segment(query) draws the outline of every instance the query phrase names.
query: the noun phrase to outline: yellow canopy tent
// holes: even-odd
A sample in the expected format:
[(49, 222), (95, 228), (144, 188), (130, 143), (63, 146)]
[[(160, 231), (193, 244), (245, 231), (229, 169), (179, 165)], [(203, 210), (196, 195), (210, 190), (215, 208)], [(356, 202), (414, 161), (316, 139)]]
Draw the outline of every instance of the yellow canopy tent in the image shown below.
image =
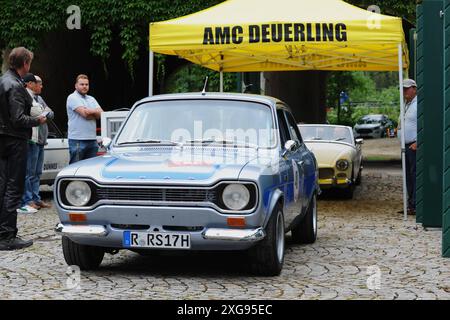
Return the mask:
[(401, 19), (374, 13), (337, 0), (229, 0), (210, 8), (181, 18), (150, 24), (150, 47), (152, 51), (170, 55), (176, 55), (195, 63), (217, 71), (232, 72), (267, 71), (322, 70), (351, 70), (398, 71), (398, 45), (403, 44), (404, 61), (408, 62)]
[[(403, 79), (403, 70), (408, 64), (408, 56), (401, 18), (382, 15), (356, 7), (339, 0), (228, 0), (211, 8), (179, 18), (150, 24), (150, 58), (149, 95), (153, 94), (153, 52), (177, 56), (211, 69), (222, 72), (282, 71), (327, 70), (399, 71), (400, 84)], [(400, 85), (401, 127), (404, 119), (403, 92)], [(402, 150), (404, 154), (404, 135), (402, 130)], [(404, 178), (404, 199), (406, 199), (406, 183)], [(406, 200), (404, 200), (404, 211), (406, 220)], [(403, 168), (405, 166), (403, 154)]]

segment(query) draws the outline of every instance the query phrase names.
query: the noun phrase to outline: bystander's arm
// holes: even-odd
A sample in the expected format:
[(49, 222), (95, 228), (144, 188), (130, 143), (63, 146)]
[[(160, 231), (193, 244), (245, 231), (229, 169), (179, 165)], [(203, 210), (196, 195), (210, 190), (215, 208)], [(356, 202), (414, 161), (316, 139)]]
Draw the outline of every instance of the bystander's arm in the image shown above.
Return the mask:
[(54, 119), (54, 113), (52, 109), (47, 106), (46, 108), (45, 106), (44, 112), (48, 112), (47, 116), (45, 117), (48, 119)]
[(48, 119), (54, 119), (54, 113), (53, 111), (46, 103), (42, 98), (39, 98), (39, 102), (44, 106), (44, 112), (48, 112), (47, 116), (45, 117)]
[(104, 110), (100, 107), (98, 107), (92, 111), (92, 115), (96, 118), (94, 119), (99, 119), (101, 118), (101, 114), (103, 111)]
[(76, 112), (84, 118), (88, 120), (92, 120), (96, 119), (94, 113), (93, 115), (93, 110), (91, 110), (83, 106), (80, 106), (75, 109)]
[(9, 103), (8, 105), (10, 108), (9, 112), (12, 125), (17, 128), (30, 128), (38, 126), (46, 122), (46, 118), (41, 116), (37, 117), (32, 117), (25, 114), (24, 109), (25, 104), (27, 103), (25, 99), (22, 94), (13, 92), (18, 89), (13, 89), (9, 97)]

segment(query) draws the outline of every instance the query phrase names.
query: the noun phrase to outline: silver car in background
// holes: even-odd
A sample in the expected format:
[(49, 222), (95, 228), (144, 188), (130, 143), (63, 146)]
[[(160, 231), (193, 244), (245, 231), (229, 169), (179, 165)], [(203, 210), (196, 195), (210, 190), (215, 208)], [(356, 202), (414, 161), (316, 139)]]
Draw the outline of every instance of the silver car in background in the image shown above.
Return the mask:
[(363, 137), (382, 138), (387, 135), (387, 129), (393, 125), (392, 121), (386, 115), (378, 114), (369, 114), (359, 119), (354, 127), (354, 132), (355, 138)]

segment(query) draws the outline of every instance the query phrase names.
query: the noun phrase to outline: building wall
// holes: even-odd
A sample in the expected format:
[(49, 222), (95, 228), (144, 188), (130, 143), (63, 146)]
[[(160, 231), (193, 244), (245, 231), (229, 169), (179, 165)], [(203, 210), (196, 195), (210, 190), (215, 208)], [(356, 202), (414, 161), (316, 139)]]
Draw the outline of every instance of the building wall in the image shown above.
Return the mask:
[(122, 49), (118, 40), (114, 38), (109, 58), (105, 63), (98, 57), (93, 57), (90, 51), (90, 38), (88, 34), (80, 30), (58, 32), (47, 35), (35, 51), (35, 58), (32, 64), (31, 72), (41, 76), (44, 83), (44, 87), (42, 95), (49, 106), (54, 109), (56, 121), (61, 130), (66, 131), (67, 124), (66, 101), (68, 95), (74, 91), (75, 78), (79, 74), (87, 74), (90, 79), (90, 94), (94, 96), (105, 111), (125, 107), (130, 108), (134, 102), (148, 95), (148, 59), (145, 50), (141, 53), (141, 57), (137, 65), (134, 80), (130, 75), (124, 62), (121, 58)]

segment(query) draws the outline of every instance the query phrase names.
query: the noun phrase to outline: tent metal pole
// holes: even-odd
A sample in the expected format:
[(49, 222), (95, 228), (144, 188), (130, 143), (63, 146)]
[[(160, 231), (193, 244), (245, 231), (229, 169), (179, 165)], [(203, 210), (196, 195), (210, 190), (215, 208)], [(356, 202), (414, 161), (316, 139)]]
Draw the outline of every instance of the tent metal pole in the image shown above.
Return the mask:
[(260, 93), (261, 95), (265, 95), (265, 79), (266, 81), (265, 77), (264, 72), (260, 72)]
[(220, 71), (220, 92), (223, 93), (223, 87), (224, 83), (222, 82), (224, 82), (223, 75), (223, 71)]
[(398, 49), (399, 74), (400, 107), (400, 111), (401, 131), (401, 146), (402, 166), (403, 188), (403, 203), (404, 221), (407, 221), (407, 204), (408, 198), (407, 194), (406, 173), (406, 156), (405, 151), (406, 153), (405, 146), (405, 120), (404, 99), (402, 81), (403, 83), (403, 65), (402, 44), (398, 44)]
[(148, 93), (149, 97), (153, 96), (153, 85), (154, 67), (154, 53), (151, 49), (149, 52), (149, 76)]

